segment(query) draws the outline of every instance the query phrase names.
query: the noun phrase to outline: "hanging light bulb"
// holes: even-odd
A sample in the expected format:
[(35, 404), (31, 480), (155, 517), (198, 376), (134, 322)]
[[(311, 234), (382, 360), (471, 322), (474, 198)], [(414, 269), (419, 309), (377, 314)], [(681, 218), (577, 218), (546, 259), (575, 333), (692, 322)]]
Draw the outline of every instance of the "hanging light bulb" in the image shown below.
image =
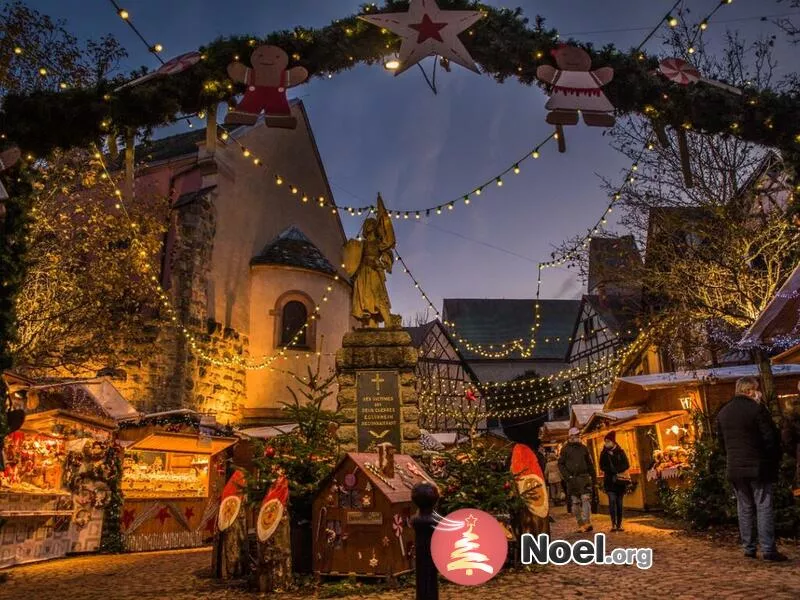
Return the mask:
[(129, 17), (129, 13), (126, 9), (122, 8), (120, 8), (118, 12), (118, 14), (123, 20), (127, 20)]
[(679, 22), (677, 18), (676, 17), (672, 15), (668, 15), (667, 18), (667, 22), (670, 27), (675, 27), (677, 26)]
[(386, 70), (391, 72), (396, 71), (400, 68), (401, 64), (399, 60), (395, 58), (390, 58), (385, 61), (383, 66)]

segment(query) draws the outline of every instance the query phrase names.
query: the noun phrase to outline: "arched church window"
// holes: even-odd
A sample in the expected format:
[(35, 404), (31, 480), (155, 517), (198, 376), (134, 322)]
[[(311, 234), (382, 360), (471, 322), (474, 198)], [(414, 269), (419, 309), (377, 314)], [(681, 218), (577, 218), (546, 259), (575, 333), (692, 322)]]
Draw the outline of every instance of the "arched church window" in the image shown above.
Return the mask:
[[(307, 342), (308, 330), (304, 326), (308, 318), (308, 311), (305, 305), (299, 301), (294, 300), (286, 303), (282, 310), (280, 345), (304, 348), (308, 348), (308, 340)], [(298, 335), (297, 340), (293, 339)]]

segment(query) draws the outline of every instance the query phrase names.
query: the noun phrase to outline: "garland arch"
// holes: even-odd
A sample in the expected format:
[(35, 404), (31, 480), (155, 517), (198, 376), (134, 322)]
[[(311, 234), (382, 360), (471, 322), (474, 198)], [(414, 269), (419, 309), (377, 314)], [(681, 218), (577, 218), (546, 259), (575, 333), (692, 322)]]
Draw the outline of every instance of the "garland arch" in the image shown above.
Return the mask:
[[(280, 45), (290, 57), (290, 66), (305, 66), (311, 77), (327, 77), (362, 64), (380, 63), (399, 49), (399, 38), (357, 17), (408, 10), (408, 0), (387, 0), (383, 8), (365, 4), (358, 15), (352, 15), (319, 29), (303, 28), (274, 32), (261, 39), (250, 36), (222, 37), (200, 48), (203, 60), (186, 71), (113, 92), (125, 79), (118, 78), (90, 87), (7, 96), (0, 112), (0, 133), (37, 157), (57, 148), (88, 146), (109, 133), (148, 129), (168, 124), (183, 114), (193, 114), (235, 97), (244, 87), (231, 81), (226, 72), (227, 65), (238, 57), (246, 58), (258, 44)], [(536, 68), (554, 62), (549, 52), (562, 42), (579, 46), (591, 54), (592, 68), (613, 67), (615, 77), (603, 88), (619, 115), (638, 113), (650, 119), (656, 127), (688, 128), (702, 133), (735, 135), (743, 140), (778, 149), (793, 172), (795, 186), (800, 180), (800, 89), (783, 92), (745, 88), (741, 97), (710, 86), (678, 86), (655, 74), (659, 60), (635, 49), (624, 53), (610, 44), (598, 49), (575, 40), (560, 40), (555, 29), (545, 29), (538, 18), (532, 28), (520, 9), (495, 8), (466, 0), (439, 0), (440, 8), (481, 10), (484, 17), (459, 37), (481, 70), (501, 83), (512, 77), (524, 84), (547, 87), (536, 79)]]

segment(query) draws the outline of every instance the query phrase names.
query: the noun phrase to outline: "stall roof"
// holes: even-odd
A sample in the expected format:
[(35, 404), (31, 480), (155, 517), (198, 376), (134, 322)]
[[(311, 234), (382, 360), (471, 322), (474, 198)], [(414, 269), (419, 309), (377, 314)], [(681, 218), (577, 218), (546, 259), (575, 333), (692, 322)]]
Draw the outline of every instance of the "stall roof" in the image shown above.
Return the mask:
[(93, 397), (98, 406), (110, 417), (115, 420), (119, 421), (137, 418), (140, 414), (119, 392), (108, 378), (104, 377), (98, 380), (81, 384), (88, 394)]
[(567, 419), (560, 421), (550, 421), (543, 424), (539, 431), (539, 438), (542, 443), (554, 443), (566, 440), (570, 423)]
[(603, 404), (572, 404), (570, 411), (570, 427), (575, 427), (582, 428), (594, 414), (603, 410)]
[(800, 265), (798, 265), (756, 320), (743, 336), (741, 344), (745, 346), (755, 343), (763, 343), (770, 342), (776, 338), (783, 336), (793, 336), (797, 341), (800, 322), (800, 297), (796, 294), (800, 287)]
[(149, 435), (130, 445), (128, 449), (178, 452), (214, 455), (235, 444), (239, 439), (230, 437), (208, 437), (202, 438), (198, 435), (175, 433), (160, 432)]
[(434, 439), (440, 443), (445, 446), (451, 446), (456, 444), (457, 440), (457, 433), (453, 432), (438, 432), (436, 433), (432, 433), (430, 434)]
[(110, 419), (98, 416), (84, 414), (62, 409), (53, 409), (51, 410), (35, 413), (27, 414), (23, 425), (23, 429), (31, 426), (38, 422), (41, 422), (57, 418), (64, 418), (85, 423), (105, 429), (110, 431), (116, 429), (116, 423)]
[[(615, 380), (611, 391), (605, 405), (606, 410), (630, 407), (644, 404), (648, 397), (648, 391), (652, 390), (673, 388), (686, 385), (697, 386), (727, 381), (734, 381), (742, 377), (757, 377), (759, 373), (758, 366), (753, 364), (709, 369), (700, 369), (692, 371), (672, 372), (619, 378)], [(772, 370), (775, 377), (794, 375), (800, 375), (800, 365), (773, 365)]]
[(239, 433), (252, 438), (263, 439), (268, 439), (294, 431), (299, 425), (296, 423), (287, 423), (289, 424), (273, 425), (249, 428), (240, 430)]
[(597, 437), (604, 434), (610, 430), (621, 428), (629, 429), (635, 427), (649, 426), (668, 419), (687, 414), (686, 411), (661, 411), (657, 412), (636, 414), (636, 411), (610, 411), (619, 413), (632, 412), (635, 414), (631, 417), (607, 421), (606, 426), (592, 431), (587, 431), (585, 437), (590, 438)]
[[(110, 418), (118, 422), (139, 418), (140, 414), (119, 392), (108, 377), (100, 377), (88, 379), (51, 378), (33, 379), (7, 370), (3, 375), (4, 380), (11, 391), (45, 390), (53, 390), (69, 388), (80, 390), (91, 400), (96, 410), (101, 416)], [(80, 407), (74, 404), (73, 396), (65, 396), (61, 402), (66, 410), (75, 411)], [(80, 412), (86, 412), (83, 407)]]
[(582, 429), (582, 432), (589, 432), (596, 423), (605, 421), (606, 422), (616, 424), (629, 420), (635, 417), (639, 412), (638, 408), (630, 409), (606, 411), (600, 411), (593, 414), (585, 424)]

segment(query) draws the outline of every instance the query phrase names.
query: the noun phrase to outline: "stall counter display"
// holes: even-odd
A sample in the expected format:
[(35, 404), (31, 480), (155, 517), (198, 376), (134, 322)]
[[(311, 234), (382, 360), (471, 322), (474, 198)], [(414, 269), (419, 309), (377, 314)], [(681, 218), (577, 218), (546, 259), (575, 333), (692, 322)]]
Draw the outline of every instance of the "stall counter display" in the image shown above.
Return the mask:
[[(124, 453), (122, 483), (123, 503), (121, 521), (124, 548), (129, 551), (151, 551), (202, 546), (214, 537), (220, 496), (225, 481), (227, 458), (224, 450), (236, 443), (236, 438), (218, 437), (207, 438), (196, 433), (180, 433), (145, 429), (140, 439), (130, 440)], [(137, 437), (134, 430), (131, 437)]]
[(155, 498), (169, 496), (177, 498), (204, 497), (208, 495), (209, 456), (169, 452), (143, 451), (126, 451), (123, 467), (122, 491), (127, 498)]
[(110, 438), (111, 424), (102, 420), (57, 410), (28, 415), (22, 429), (11, 434), (6, 438), (4, 448), (5, 469), (0, 474), (0, 568), (36, 561), (62, 557), (71, 552), (93, 551), (99, 547), (103, 516), (103, 504), (108, 496), (87, 494), (88, 481), (81, 470), (75, 471), (72, 457), (83, 454), (86, 444), (106, 448)]
[(658, 446), (653, 452), (651, 465), (647, 472), (647, 481), (665, 480), (671, 485), (679, 483), (681, 476), (689, 466), (689, 450), (693, 436), (692, 428), (689, 423), (688, 415), (677, 417), (658, 423), (656, 427)]

